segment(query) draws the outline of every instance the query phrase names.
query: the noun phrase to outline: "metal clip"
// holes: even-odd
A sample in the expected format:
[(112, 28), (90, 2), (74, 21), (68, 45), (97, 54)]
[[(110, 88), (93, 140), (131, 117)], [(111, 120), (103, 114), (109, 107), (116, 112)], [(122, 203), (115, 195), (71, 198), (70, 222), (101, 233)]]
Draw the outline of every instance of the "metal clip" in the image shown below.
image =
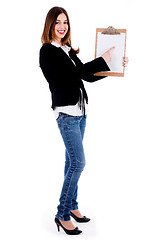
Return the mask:
[(102, 32), (102, 34), (115, 35), (121, 34), (120, 33), (118, 30), (111, 26), (110, 26)]

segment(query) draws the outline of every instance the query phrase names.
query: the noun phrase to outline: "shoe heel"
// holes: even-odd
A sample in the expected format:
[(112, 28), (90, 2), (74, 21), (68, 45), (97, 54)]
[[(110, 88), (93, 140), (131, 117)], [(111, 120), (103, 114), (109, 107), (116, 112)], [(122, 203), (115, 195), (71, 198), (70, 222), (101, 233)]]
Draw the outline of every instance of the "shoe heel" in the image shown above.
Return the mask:
[(55, 222), (57, 226), (58, 229), (58, 233), (60, 231), (60, 227), (62, 227), (66, 234), (71, 235), (77, 235), (83, 232), (76, 227), (75, 229), (71, 230), (66, 229), (60, 222), (59, 219), (55, 218)]
[(59, 233), (60, 231), (60, 225), (56, 223), (58, 231)]

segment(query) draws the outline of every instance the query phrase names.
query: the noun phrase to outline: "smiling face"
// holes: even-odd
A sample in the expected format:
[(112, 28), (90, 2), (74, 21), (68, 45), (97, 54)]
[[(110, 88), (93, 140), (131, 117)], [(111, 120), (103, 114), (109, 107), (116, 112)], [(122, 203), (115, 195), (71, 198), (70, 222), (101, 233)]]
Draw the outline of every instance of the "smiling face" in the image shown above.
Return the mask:
[(63, 13), (61, 13), (57, 18), (55, 25), (54, 31), (53, 34), (53, 40), (59, 44), (62, 45), (62, 41), (60, 41), (64, 38), (68, 31), (68, 21), (66, 15)]

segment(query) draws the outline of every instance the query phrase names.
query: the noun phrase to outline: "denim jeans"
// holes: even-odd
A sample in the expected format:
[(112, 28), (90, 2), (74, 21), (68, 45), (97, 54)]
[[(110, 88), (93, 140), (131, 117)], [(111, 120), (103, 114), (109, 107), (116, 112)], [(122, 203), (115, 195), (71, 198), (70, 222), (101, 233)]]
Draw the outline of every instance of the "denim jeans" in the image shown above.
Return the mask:
[(70, 210), (73, 210), (78, 209), (77, 195), (78, 185), (78, 181), (84, 168), (85, 164), (85, 158), (83, 146), (82, 140), (83, 141), (84, 134), (86, 123), (86, 116), (71, 116), (64, 113), (59, 113), (59, 117), (57, 119), (57, 123), (63, 139), (66, 150), (65, 151), (65, 155), (66, 161), (65, 159), (64, 177), (64, 181), (61, 193), (60, 200), (59, 198), (60, 203), (57, 208), (58, 210), (56, 217), (61, 220), (65, 221), (69, 221), (70, 219)]

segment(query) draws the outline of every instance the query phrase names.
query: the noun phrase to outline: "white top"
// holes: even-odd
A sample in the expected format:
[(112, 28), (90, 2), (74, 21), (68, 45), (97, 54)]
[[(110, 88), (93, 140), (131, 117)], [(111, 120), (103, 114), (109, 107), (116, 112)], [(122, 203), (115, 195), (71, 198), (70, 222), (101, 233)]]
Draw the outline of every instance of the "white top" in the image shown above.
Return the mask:
[[(80, 110), (79, 104), (80, 104), (78, 100), (78, 103), (75, 105), (71, 105), (59, 107), (56, 107), (54, 110), (55, 115), (56, 119), (58, 118), (59, 114), (59, 112), (65, 113), (72, 116), (82, 116), (83, 114), (83, 112), (82, 107)], [(51, 44), (57, 47), (61, 47), (66, 54), (70, 57), (69, 54), (69, 52), (70, 50), (72, 48), (66, 45), (62, 46), (57, 43), (53, 41)], [(85, 100), (84, 99), (85, 105), (85, 114), (87, 114), (88, 110), (87, 105)], [(71, 59), (74, 64), (75, 64), (73, 60)]]

